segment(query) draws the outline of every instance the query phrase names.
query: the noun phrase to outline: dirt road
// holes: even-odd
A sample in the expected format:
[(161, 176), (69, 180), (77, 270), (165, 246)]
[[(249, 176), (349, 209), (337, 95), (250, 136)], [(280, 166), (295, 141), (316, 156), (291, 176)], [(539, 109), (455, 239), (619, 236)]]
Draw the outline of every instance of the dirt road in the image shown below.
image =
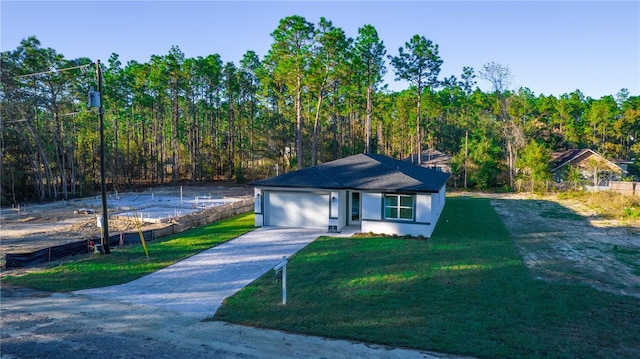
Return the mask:
[[(461, 358), (453, 356), (380, 346), (373, 344), (334, 340), (234, 325), (222, 322), (203, 322), (200, 318), (147, 306), (94, 299), (71, 293), (48, 293), (2, 285), (0, 289), (0, 359), (37, 358), (83, 359), (88, 357), (113, 358), (283, 358)], [(2, 222), (3, 239), (1, 247), (3, 251), (12, 250), (26, 251), (31, 248), (37, 248), (54, 241), (58, 244), (74, 236), (91, 235), (93, 230), (98, 234), (93, 217), (73, 214), (75, 204), (50, 204), (31, 207), (25, 212)], [(245, 196), (248, 190), (243, 187), (198, 189), (191, 192), (215, 191), (226, 196)], [(12, 270), (22, 272), (35, 269), (28, 268)], [(110, 228), (118, 226), (110, 221)], [(176, 190), (166, 189), (165, 194), (172, 190), (175, 195)], [(122, 229), (128, 224), (120, 223)]]
[(235, 358), (276, 358), (280, 359), (295, 358), (407, 358), (447, 358), (451, 359), (460, 357), (412, 350), (393, 348), (372, 344), (327, 339), (235, 325), (217, 321), (205, 322), (196, 317), (182, 315), (154, 307), (89, 299), (80, 295), (43, 293), (26, 289), (2, 287), (1, 292), (2, 303), (0, 337), (0, 359), (34, 358), (63, 359), (82, 359), (92, 357), (107, 359), (116, 358), (214, 358), (218, 359)]
[[(27, 358), (45, 358), (76, 359), (89, 357), (114, 358), (304, 358), (460, 358), (455, 356), (392, 348), (369, 344), (333, 340), (233, 325), (222, 322), (203, 322), (196, 318), (144, 306), (96, 300), (72, 294), (53, 294), (2, 286), (1, 293), (0, 359)], [(583, 209), (568, 203), (559, 203), (546, 199), (524, 201), (518, 196), (490, 196), (493, 205), (504, 220), (533, 275), (543, 280), (582, 281), (602, 290), (640, 297), (640, 226), (577, 216), (584, 213)]]

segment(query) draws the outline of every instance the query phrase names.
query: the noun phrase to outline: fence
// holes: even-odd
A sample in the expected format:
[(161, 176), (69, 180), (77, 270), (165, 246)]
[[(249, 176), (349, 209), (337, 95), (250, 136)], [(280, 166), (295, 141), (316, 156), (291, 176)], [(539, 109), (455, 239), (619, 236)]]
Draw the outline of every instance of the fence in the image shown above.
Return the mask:
[(640, 196), (640, 182), (630, 182), (610, 181), (609, 183), (608, 190), (630, 196)]
[[(254, 200), (252, 198), (215, 207), (210, 207), (200, 212), (187, 215), (176, 219), (176, 222), (167, 227), (159, 229), (144, 231), (142, 233), (145, 241), (150, 241), (218, 221), (236, 215), (252, 211), (254, 207)], [(79, 241), (50, 247), (41, 249), (34, 252), (11, 254), (7, 253), (5, 256), (5, 267), (9, 268), (14, 267), (23, 267), (56, 260), (69, 256), (90, 253), (93, 249), (92, 242), (100, 239), (85, 239)], [(140, 243), (140, 239), (139, 232), (126, 232), (109, 236), (109, 243), (112, 247), (128, 245), (129, 244)]]

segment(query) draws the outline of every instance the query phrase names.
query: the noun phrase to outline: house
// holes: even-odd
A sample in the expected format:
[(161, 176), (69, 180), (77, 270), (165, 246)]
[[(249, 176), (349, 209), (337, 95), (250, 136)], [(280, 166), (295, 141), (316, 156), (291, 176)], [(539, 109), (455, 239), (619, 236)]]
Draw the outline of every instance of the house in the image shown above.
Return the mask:
[(606, 186), (610, 180), (619, 180), (626, 171), (619, 166), (605, 158), (596, 152), (590, 149), (571, 149), (566, 151), (552, 154), (551, 171), (557, 183), (566, 178), (566, 173), (571, 166), (578, 169), (582, 178), (591, 181), (599, 186)]
[(262, 226), (317, 228), (338, 231), (347, 226), (357, 226), (360, 232), (420, 236), (430, 237), (445, 205), (445, 184), (450, 174), (417, 166), (406, 161), (397, 160), (378, 154), (359, 154), (274, 177), (253, 182), (255, 198), (255, 225)]
[[(451, 162), (452, 158), (448, 155), (434, 149), (429, 149), (421, 152), (420, 158), (421, 162), (419, 165), (426, 168), (431, 168), (440, 171), (444, 172), (451, 173)], [(403, 160), (416, 164), (418, 164), (418, 158), (417, 154), (413, 154)]]

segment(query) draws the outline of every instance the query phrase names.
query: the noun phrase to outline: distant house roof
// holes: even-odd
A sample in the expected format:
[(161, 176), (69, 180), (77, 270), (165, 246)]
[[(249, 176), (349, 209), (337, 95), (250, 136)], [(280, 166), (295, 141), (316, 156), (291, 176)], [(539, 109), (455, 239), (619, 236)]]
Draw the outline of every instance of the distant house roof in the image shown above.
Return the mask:
[(606, 164), (612, 171), (621, 173), (625, 171), (619, 166), (590, 149), (572, 149), (562, 152), (552, 154), (552, 172), (555, 172), (561, 168), (568, 165), (571, 166), (577, 166), (588, 158), (594, 156), (598, 159)]
[[(421, 161), (420, 165), (427, 167), (440, 166), (446, 166), (450, 165), (451, 161), (451, 156), (434, 149), (429, 149), (421, 152)], [(417, 154), (413, 154), (403, 160), (418, 164), (417, 163)]]
[(402, 192), (427, 192), (436, 193), (444, 186), (450, 174), (414, 165), (407, 161), (403, 161), (377, 154), (359, 154), (270, 178), (252, 182), (251, 185), (258, 186), (305, 188), (372, 190)]

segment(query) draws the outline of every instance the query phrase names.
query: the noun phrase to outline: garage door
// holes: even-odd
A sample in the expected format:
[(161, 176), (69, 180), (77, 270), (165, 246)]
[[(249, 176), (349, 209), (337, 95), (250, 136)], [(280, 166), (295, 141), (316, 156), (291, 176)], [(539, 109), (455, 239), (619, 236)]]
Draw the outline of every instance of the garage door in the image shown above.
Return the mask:
[(286, 192), (267, 192), (265, 195), (265, 205), (264, 209), (265, 217), (265, 225), (270, 226), (313, 228), (326, 229), (328, 225), (329, 211), (329, 194)]

